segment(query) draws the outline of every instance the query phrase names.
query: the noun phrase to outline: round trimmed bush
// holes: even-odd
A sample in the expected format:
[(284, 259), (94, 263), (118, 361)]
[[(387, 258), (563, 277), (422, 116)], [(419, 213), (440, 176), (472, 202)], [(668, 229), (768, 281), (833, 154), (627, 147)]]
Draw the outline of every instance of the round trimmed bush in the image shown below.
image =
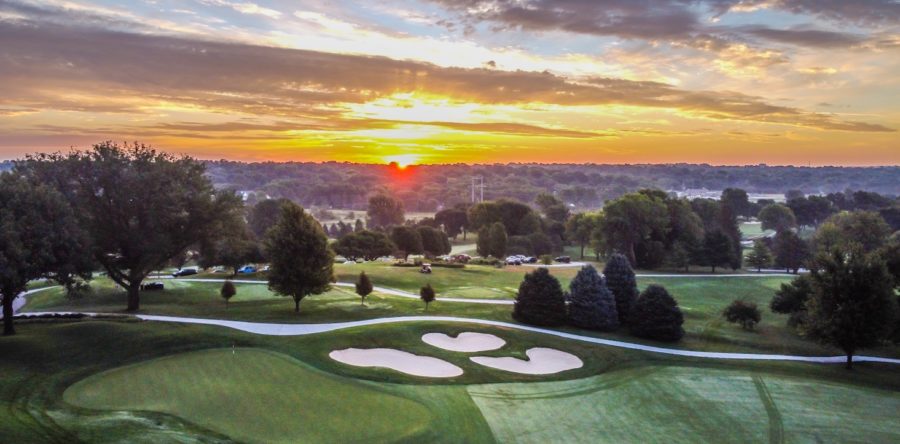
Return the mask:
[(542, 267), (533, 272), (526, 275), (519, 288), (514, 307), (513, 318), (520, 322), (533, 325), (552, 326), (562, 325), (566, 320), (566, 312), (565, 297), (559, 281), (549, 273), (548, 269)]
[(735, 300), (724, 309), (723, 315), (728, 322), (740, 324), (744, 330), (753, 330), (756, 324), (760, 322), (761, 318), (761, 314), (756, 304), (751, 302), (747, 302), (742, 300)]
[(661, 341), (668, 341), (672, 342), (680, 340), (684, 336), (683, 323), (683, 315), (675, 300), (663, 286), (653, 284), (647, 287), (635, 301), (630, 314), (630, 331), (634, 336)]

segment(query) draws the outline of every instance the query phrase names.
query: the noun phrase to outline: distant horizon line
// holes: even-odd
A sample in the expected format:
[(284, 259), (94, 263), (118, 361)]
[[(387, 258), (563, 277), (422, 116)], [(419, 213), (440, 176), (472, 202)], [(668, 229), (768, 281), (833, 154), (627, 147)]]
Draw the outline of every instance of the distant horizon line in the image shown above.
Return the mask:
[[(900, 168), (900, 164), (846, 164), (842, 165), (832, 164), (810, 165), (757, 163), (733, 164), (722, 164), (683, 162), (634, 163), (560, 162), (507, 162), (479, 163), (457, 162), (441, 162), (410, 164), (401, 167), (404, 169), (435, 166), (467, 166), (471, 167), (486, 166), (621, 166), (630, 167), (653, 166), (694, 166), (720, 168), (746, 168), (753, 167), (786, 168), (805, 168), (809, 169), (830, 168), (852, 168), (863, 169)], [(253, 165), (258, 164), (313, 164), (318, 165), (333, 164), (356, 165), (390, 167), (393, 162), (372, 162), (341, 160), (243, 160), (223, 158), (214, 159), (195, 156), (187, 154), (164, 150), (159, 151), (179, 156), (185, 156), (204, 163), (213, 163), (226, 162)], [(16, 158), (0, 158), (1, 163), (12, 163), (25, 160), (24, 156)], [(50, 153), (54, 152), (36, 152), (33, 154)], [(65, 151), (56, 151), (63, 154)]]

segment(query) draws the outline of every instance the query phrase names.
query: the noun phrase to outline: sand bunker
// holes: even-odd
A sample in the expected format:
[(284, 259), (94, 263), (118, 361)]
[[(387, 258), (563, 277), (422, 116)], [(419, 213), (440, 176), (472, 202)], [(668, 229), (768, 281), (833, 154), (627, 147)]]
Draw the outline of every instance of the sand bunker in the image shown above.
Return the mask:
[(334, 350), (329, 355), (332, 359), (345, 364), (363, 367), (382, 367), (417, 376), (435, 378), (442, 378), (459, 376), (463, 374), (463, 370), (455, 365), (437, 358), (417, 355), (400, 350), (384, 348), (364, 349), (349, 348), (342, 350)]
[(430, 345), (446, 350), (458, 352), (479, 352), (499, 349), (505, 345), (505, 341), (499, 337), (489, 334), (470, 332), (462, 332), (455, 338), (442, 333), (428, 333), (422, 336), (422, 341)]
[(472, 361), (485, 366), (498, 369), (522, 374), (541, 375), (552, 374), (583, 367), (583, 363), (578, 357), (572, 354), (549, 348), (531, 348), (526, 351), (529, 360), (523, 360), (511, 357), (470, 357)]

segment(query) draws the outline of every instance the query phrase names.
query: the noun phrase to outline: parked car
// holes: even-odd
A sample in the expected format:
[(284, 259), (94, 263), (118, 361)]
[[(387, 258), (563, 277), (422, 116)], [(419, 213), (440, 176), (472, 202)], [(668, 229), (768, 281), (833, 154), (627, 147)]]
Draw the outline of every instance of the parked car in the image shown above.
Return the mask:
[(537, 257), (529, 256), (525, 258), (524, 263), (533, 264), (537, 263), (538, 262), (538, 258)]
[(159, 291), (164, 290), (164, 284), (161, 282), (149, 282), (151, 283), (141, 284), (140, 290), (144, 291)]
[(257, 272), (257, 268), (255, 266), (247, 265), (238, 269), (238, 274), (244, 274), (253, 273)]
[(506, 265), (514, 265), (519, 266), (517, 265), (522, 265), (523, 262), (521, 258), (517, 256), (508, 256), (505, 261)]
[(556, 262), (565, 263), (567, 264), (571, 262), (571, 258), (568, 256), (559, 256), (554, 259)]
[(463, 263), (463, 264), (467, 263), (471, 260), (471, 256), (470, 256), (466, 254), (458, 254), (454, 255), (448, 256), (448, 261), (450, 262)]
[(198, 274), (198, 270), (193, 268), (184, 268), (172, 273), (172, 276), (175, 278), (183, 276), (195, 275)]

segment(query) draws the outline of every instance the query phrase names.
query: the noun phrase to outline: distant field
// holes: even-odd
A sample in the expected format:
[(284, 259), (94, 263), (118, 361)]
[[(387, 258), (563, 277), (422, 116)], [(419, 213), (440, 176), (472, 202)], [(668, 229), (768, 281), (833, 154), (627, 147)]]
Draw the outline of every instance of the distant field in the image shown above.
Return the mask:
[(750, 223), (746, 222), (739, 225), (741, 233), (742, 239), (746, 240), (753, 239), (766, 235), (766, 236), (770, 235), (775, 232), (771, 230), (762, 230), (760, 223)]

